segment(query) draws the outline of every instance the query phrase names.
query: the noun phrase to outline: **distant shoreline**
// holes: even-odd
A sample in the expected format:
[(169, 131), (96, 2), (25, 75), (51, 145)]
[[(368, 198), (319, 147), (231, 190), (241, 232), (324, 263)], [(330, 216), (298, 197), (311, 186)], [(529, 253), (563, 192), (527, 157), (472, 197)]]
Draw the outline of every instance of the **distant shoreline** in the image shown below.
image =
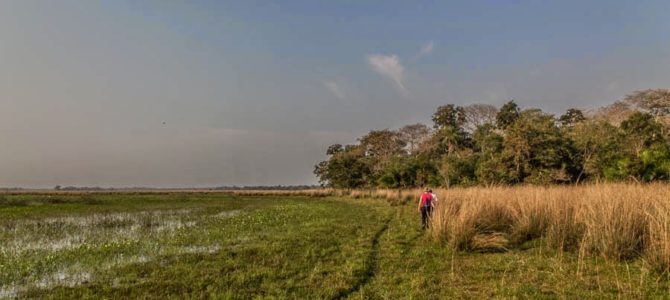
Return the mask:
[(306, 185), (302, 186), (250, 186), (238, 187), (234, 186), (193, 188), (160, 188), (142, 187), (120, 188), (81, 187), (46, 188), (23, 188), (19, 187), (11, 188), (0, 188), (0, 194), (78, 194), (97, 193), (101, 194), (108, 193), (173, 193), (177, 192), (186, 193), (221, 193), (239, 191), (300, 191), (324, 189), (319, 186), (311, 186)]

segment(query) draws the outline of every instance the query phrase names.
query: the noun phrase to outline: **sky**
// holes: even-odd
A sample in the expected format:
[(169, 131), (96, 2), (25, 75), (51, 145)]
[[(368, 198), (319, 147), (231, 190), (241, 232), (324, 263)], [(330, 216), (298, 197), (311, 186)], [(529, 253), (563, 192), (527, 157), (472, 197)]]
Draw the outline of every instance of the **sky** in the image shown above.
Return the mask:
[(316, 184), (312, 166), (325, 158), (327, 145), (353, 143), (370, 129), (394, 129), (410, 123), (430, 123), (430, 116), (438, 106), (450, 103), (461, 105), (484, 103), (498, 106), (513, 98), (521, 107), (536, 107), (557, 115), (571, 107), (590, 109), (607, 105), (638, 89), (670, 87), (670, 1), (590, 1), (473, 0), (465, 1), (214, 1), (126, 0), (104, 1), (72, 0), (0, 0), (0, 187), (50, 188), (56, 185), (119, 187), (207, 187), (227, 185), (275, 185)]

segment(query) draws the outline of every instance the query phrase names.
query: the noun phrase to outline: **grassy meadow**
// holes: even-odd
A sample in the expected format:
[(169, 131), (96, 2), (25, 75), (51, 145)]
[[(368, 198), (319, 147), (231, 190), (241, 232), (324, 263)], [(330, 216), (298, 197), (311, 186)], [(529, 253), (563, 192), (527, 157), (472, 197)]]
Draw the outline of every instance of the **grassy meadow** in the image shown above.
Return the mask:
[(625, 185), (621, 184), (572, 187), (500, 187), (438, 190), (439, 202), (430, 231), (421, 230), (415, 200), (419, 191), (347, 191), (323, 190), (292, 192), (244, 191), (232, 193), (192, 193), (26, 194), (0, 195), (0, 298), (200, 298), (239, 299), (255, 298), (362, 299), (526, 298), (663, 298), (670, 294), (670, 185)]

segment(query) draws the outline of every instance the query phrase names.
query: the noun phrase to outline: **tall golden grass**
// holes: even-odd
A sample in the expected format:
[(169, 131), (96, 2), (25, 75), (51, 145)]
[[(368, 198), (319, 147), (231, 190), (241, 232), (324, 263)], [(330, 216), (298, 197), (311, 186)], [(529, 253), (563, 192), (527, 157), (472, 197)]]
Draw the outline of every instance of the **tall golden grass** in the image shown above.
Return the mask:
[(576, 186), (461, 188), (437, 191), (439, 202), (433, 214), (431, 232), (434, 238), (457, 250), (474, 251), (498, 251), (521, 245), (532, 240), (540, 240), (547, 246), (558, 250), (577, 251), (581, 255), (599, 255), (607, 259), (623, 260), (641, 257), (653, 268), (661, 272), (670, 272), (670, 185), (658, 183), (645, 185), (637, 184), (601, 184)]

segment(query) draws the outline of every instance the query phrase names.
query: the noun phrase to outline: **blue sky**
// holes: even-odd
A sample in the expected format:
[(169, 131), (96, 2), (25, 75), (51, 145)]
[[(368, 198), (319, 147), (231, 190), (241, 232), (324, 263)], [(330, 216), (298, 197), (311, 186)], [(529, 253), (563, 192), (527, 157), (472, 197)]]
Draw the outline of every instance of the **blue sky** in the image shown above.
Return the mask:
[(394, 128), (413, 122), (427, 122), (438, 105), (484, 103), (499, 105), (512, 98), (525, 107), (538, 107), (557, 114), (571, 107), (588, 109), (606, 105), (637, 89), (668, 87), (670, 80), (670, 1), (209, 1), (47, 1), (27, 0), (0, 2), (0, 152), (0, 186), (50, 187), (57, 184), (116, 186), (207, 186), (229, 184), (288, 184), (315, 183), (311, 170), (329, 144), (354, 142), (356, 138), (371, 129)]

